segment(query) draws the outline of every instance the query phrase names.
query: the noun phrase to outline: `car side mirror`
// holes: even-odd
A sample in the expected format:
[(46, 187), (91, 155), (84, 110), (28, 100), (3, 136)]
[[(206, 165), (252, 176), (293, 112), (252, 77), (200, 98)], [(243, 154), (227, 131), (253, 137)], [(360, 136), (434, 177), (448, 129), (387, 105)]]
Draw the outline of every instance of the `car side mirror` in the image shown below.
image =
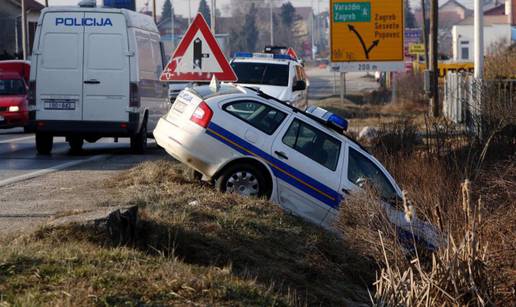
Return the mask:
[(306, 89), (307, 87), (306, 82), (303, 80), (297, 80), (293, 86), (292, 90), (295, 91), (302, 91)]

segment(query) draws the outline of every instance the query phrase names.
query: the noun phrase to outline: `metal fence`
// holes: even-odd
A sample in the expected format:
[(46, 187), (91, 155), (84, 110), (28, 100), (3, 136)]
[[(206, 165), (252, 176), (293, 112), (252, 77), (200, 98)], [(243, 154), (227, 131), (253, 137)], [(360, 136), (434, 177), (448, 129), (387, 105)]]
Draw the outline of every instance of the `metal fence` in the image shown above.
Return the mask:
[(493, 131), (502, 127), (516, 124), (516, 79), (482, 80), (475, 79), (470, 73), (448, 73), (444, 87), (444, 91), (443, 110), (444, 116), (453, 122), (461, 125), (470, 132), (482, 137)]

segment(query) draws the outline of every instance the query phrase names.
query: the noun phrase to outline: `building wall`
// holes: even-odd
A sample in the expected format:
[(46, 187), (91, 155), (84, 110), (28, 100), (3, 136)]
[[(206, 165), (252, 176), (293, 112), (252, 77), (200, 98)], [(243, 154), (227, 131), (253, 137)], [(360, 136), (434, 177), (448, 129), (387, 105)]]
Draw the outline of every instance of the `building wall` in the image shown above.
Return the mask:
[(18, 17), (18, 23), (16, 17), (21, 13), (18, 7), (11, 2), (6, 0), (0, 0), (0, 55), (6, 53), (13, 54), (16, 49), (16, 25), (20, 22)]
[[(21, 13), (20, 7), (8, 0), (0, 0), (0, 57), (4, 57), (6, 53), (12, 57), (18, 50), (19, 54), (21, 51)], [(28, 57), (32, 51), (32, 46), (34, 39), (35, 30), (37, 25), (37, 21), (40, 15), (40, 11), (33, 11), (27, 10), (26, 16), (27, 20), (27, 37)], [(19, 48), (15, 48), (17, 44)]]
[[(455, 25), (452, 30), (453, 46), (453, 59), (457, 61), (473, 61), (474, 57), (474, 25)], [(498, 43), (509, 43), (511, 40), (511, 26), (508, 24), (495, 24), (484, 27), (484, 50), (485, 54), (489, 54), (493, 46)], [(467, 48), (467, 57), (463, 59), (463, 48)]]

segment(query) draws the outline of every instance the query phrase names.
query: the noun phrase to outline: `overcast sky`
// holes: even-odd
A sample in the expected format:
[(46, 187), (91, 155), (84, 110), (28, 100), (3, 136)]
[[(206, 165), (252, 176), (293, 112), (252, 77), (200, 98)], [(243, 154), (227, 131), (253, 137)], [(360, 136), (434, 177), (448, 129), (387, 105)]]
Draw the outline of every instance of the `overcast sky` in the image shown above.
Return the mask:
[[(172, 0), (172, 2), (177, 14), (179, 14), (188, 17), (188, 8), (190, 2), (191, 10), (191, 14), (194, 15), (198, 8), (199, 0)], [(319, 10), (323, 11), (328, 9), (329, 0), (290, 0), (294, 6), (313, 6), (315, 11)], [(48, 0), (49, 5), (76, 5), (80, 0)], [(223, 15), (227, 15), (224, 9), (228, 4), (230, 0), (216, 0), (217, 6)], [(138, 9), (142, 8), (148, 1), (149, 7), (151, 10), (152, 0), (136, 0), (137, 8)], [(473, 7), (473, 0), (458, 0), (462, 3), (469, 7)], [(165, 0), (157, 0), (157, 5), (158, 14), (160, 14), (162, 5)], [(410, 0), (413, 7), (419, 7), (420, 0)], [(279, 5), (279, 4), (287, 1), (281, 0), (272, 0)], [(103, 0), (96, 0), (99, 5), (103, 4)], [(43, 4), (45, 0), (36, 0)], [(443, 3), (447, 0), (439, 0), (440, 3)], [(252, 0), (238, 0), (241, 1), (254, 1)], [(207, 0), (210, 5), (212, 0)], [(316, 5), (319, 1), (319, 7)]]

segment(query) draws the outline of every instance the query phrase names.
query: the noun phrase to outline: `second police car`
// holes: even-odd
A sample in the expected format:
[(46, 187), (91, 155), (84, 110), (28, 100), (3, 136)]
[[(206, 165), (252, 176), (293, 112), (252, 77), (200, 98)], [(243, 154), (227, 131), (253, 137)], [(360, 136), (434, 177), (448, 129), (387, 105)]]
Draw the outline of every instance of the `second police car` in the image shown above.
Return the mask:
[(309, 82), (306, 76), (304, 68), (298, 60), (293, 59), (290, 55), (284, 54), (260, 53), (236, 52), (230, 63), (238, 78), (237, 83), (245, 86), (258, 88), (265, 93), (294, 106), (300, 109), (304, 109), (307, 107)]
[[(202, 174), (203, 180), (214, 182), (219, 191), (268, 198), (286, 210), (325, 227), (332, 225), (336, 217), (343, 198), (353, 190), (360, 189), (365, 182), (372, 182), (384, 200), (400, 199), (402, 192), (392, 177), (378, 161), (357, 143), (346, 136), (343, 132), (347, 127), (347, 121), (320, 108), (312, 107), (302, 111), (255, 89), (226, 84), (218, 88), (211, 86), (188, 88), (181, 92), (166, 116), (162, 117), (154, 131), (156, 142), (175, 158)], [(438, 246), (437, 237), (431, 226), (418, 220), (411, 225), (403, 218), (403, 212), (396, 210), (385, 202), (384, 206), (391, 221), (408, 232), (413, 226), (415, 234), (431, 246)]]

